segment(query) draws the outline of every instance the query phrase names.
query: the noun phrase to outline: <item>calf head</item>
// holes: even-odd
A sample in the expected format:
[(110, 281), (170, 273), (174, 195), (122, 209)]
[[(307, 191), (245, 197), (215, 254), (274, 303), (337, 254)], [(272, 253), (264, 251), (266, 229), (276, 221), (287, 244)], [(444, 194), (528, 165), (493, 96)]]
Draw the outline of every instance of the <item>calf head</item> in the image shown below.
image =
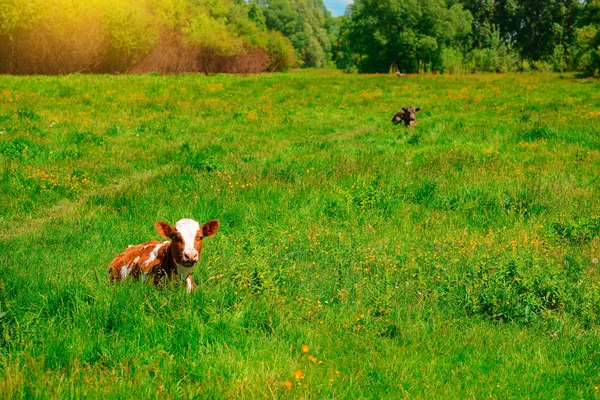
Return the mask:
[(171, 255), (176, 264), (187, 268), (191, 268), (197, 263), (202, 247), (202, 242), (203, 238), (213, 236), (218, 230), (221, 223), (217, 220), (210, 220), (201, 227), (199, 223), (191, 219), (182, 219), (177, 222), (173, 228), (167, 222), (159, 221), (155, 223), (155, 227), (158, 233), (163, 237), (172, 240), (170, 248)]
[(398, 124), (404, 122), (406, 126), (414, 126), (416, 123), (416, 113), (420, 111), (420, 108), (414, 108), (412, 105), (406, 108), (402, 108), (402, 111), (395, 114), (391, 122)]

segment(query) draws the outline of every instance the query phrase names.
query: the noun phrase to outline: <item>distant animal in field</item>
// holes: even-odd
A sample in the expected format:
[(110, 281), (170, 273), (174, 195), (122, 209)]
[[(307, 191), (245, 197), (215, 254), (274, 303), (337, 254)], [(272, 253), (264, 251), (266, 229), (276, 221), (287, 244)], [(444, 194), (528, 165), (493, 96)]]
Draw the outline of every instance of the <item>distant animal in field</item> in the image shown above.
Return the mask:
[(416, 125), (416, 113), (422, 109), (418, 108), (414, 109), (413, 105), (406, 108), (402, 108), (402, 111), (395, 113), (395, 114), (392, 120), (395, 124), (399, 124), (403, 122), (407, 126), (412, 126)]
[(398, 77), (404, 77), (404, 74), (400, 72), (397, 72), (394, 74)]
[(129, 276), (150, 280), (156, 285), (161, 285), (165, 279), (180, 279), (186, 283), (188, 294), (195, 289), (196, 285), (191, 274), (194, 267), (198, 261), (202, 246), (203, 239), (212, 236), (218, 231), (221, 223), (217, 220), (210, 220), (202, 226), (196, 221), (189, 219), (180, 219), (173, 228), (167, 222), (161, 221), (156, 222), (154, 226), (160, 236), (169, 240), (163, 242), (154, 240), (142, 244), (129, 246), (124, 252), (120, 254), (110, 263), (108, 271), (111, 282), (123, 280)]

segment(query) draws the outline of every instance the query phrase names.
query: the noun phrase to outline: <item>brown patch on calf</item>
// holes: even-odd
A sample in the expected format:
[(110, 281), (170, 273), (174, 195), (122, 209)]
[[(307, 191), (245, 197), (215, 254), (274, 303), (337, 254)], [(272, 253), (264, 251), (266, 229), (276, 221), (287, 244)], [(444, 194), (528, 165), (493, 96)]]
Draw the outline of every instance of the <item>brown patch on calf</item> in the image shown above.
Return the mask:
[[(137, 279), (140, 275), (140, 273), (147, 274), (154, 268), (163, 263), (166, 258), (170, 244), (154, 240), (145, 243), (133, 246), (129, 246), (124, 252), (120, 254), (113, 260), (109, 266), (109, 274), (111, 282), (122, 280), (125, 276), (132, 276)], [(157, 256), (150, 260), (152, 254), (157, 245), (162, 245), (159, 249)], [(122, 272), (123, 268), (127, 268), (127, 273)]]
[(402, 111), (395, 113), (395, 114), (392, 120), (395, 124), (399, 124), (403, 122), (407, 126), (411, 126), (411, 127), (416, 125), (416, 113), (420, 111), (420, 108), (414, 108), (412, 105), (406, 108), (402, 108)]

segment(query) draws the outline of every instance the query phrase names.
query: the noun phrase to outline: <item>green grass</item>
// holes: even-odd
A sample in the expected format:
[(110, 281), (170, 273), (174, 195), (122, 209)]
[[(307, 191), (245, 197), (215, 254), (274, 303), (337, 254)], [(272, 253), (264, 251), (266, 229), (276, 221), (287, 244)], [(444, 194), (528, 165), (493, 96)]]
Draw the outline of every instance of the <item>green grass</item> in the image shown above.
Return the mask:
[[(347, 76), (329, 73), (294, 73), (252, 76), (130, 76), (0, 77), (0, 396), (6, 398), (124, 397), (277, 398), (599, 398), (600, 377), (600, 95), (599, 82), (551, 75), (416, 76), (403, 79), (386, 76)], [(185, 217), (221, 220), (221, 230), (206, 243), (194, 276), (199, 288), (190, 296), (180, 283), (160, 290), (138, 282), (109, 285), (106, 266), (128, 245), (159, 238), (152, 225), (160, 219), (172, 222)], [(423, 108), (413, 129), (390, 124), (393, 113), (407, 104)]]

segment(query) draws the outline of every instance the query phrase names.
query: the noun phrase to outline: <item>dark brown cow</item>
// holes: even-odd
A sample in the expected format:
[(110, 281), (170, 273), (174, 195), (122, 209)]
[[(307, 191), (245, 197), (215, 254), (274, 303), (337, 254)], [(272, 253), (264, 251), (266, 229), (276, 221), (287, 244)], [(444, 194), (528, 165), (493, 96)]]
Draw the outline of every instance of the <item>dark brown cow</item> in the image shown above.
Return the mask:
[(200, 227), (199, 223), (191, 219), (181, 219), (172, 228), (167, 222), (159, 221), (155, 223), (155, 228), (162, 237), (172, 240), (161, 242), (155, 240), (138, 245), (130, 246), (112, 261), (108, 270), (111, 282), (123, 280), (130, 275), (137, 279), (139, 277), (152, 279), (154, 284), (158, 285), (165, 278), (177, 277), (186, 282), (188, 293), (194, 290), (196, 285), (191, 275), (193, 268), (197, 262), (201, 251), (203, 238), (213, 236), (218, 230), (221, 223), (217, 220), (212, 220)]
[(403, 122), (407, 126), (412, 126), (416, 125), (416, 113), (420, 111), (420, 108), (414, 108), (412, 105), (406, 108), (402, 108), (402, 111), (396, 113), (392, 120), (395, 124), (399, 124)]

